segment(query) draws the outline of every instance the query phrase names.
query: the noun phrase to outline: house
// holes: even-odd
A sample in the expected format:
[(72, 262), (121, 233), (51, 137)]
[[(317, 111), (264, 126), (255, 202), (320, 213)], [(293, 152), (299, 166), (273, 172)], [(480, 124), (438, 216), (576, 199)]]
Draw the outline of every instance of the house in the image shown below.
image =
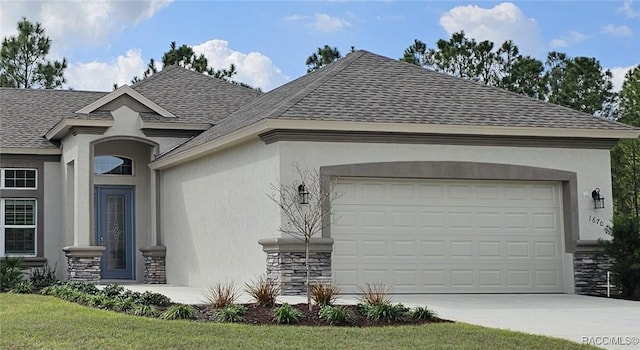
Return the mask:
[(304, 287), (304, 243), (279, 232), (287, 223), (279, 209), (267, 197), (273, 183), (292, 184), (298, 181), (292, 163), (320, 172), (324, 186), (331, 183), (343, 195), (330, 203), (333, 219), (312, 242), (310, 263), (314, 278), (334, 279), (348, 293), (367, 283), (383, 282), (399, 293), (597, 293), (607, 291), (592, 281), (602, 277), (607, 258), (596, 254), (596, 244), (612, 219), (610, 149), (620, 139), (639, 138), (640, 129), (439, 73), (363, 51), (359, 51), (265, 94), (177, 67), (169, 67), (136, 84), (105, 93), (72, 91), (0, 89), (0, 160), (2, 188), (1, 255), (22, 255), (29, 264), (57, 263), (60, 277), (93, 281), (109, 280), (206, 287), (217, 281), (246, 282), (265, 272), (282, 285), (284, 294), (298, 294)]

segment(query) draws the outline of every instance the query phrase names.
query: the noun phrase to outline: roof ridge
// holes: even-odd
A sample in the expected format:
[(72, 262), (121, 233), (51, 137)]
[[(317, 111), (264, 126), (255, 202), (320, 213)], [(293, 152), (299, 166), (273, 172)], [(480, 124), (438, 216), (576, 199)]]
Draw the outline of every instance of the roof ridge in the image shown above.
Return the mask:
[[(310, 73), (312, 74), (316, 72), (322, 73), (320, 70), (325, 70), (324, 74), (310, 84), (309, 88), (302, 89), (297, 93), (286, 99), (284, 99), (273, 107), (267, 115), (271, 115), (275, 112), (278, 114), (283, 114), (304, 98), (315, 91), (336, 76), (340, 72), (348, 67), (364, 55), (365, 51), (361, 50), (347, 55), (341, 60), (333, 62), (317, 71)], [(281, 110), (278, 109), (284, 105), (289, 105), (285, 109)], [(353, 57), (355, 57), (349, 60), (346, 59)]]
[(160, 69), (157, 71), (146, 77), (143, 76), (140, 80), (130, 85), (131, 89), (135, 89), (135, 87), (138, 87), (156, 79), (157, 79), (158, 75), (166, 74), (167, 73), (175, 67), (179, 67), (179, 65), (175, 64), (174, 65), (164, 66)]

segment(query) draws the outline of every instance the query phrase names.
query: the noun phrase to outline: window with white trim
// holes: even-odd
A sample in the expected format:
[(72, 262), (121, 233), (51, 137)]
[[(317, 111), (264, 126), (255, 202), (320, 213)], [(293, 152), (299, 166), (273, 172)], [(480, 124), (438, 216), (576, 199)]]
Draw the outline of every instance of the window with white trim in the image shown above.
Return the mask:
[(36, 199), (14, 198), (2, 198), (0, 204), (0, 209), (1, 215), (0, 219), (1, 247), (2, 248), (0, 252), (2, 256), (36, 256), (36, 251), (37, 203)]
[(4, 189), (37, 189), (37, 169), (11, 168), (2, 168), (0, 171), (0, 187)]

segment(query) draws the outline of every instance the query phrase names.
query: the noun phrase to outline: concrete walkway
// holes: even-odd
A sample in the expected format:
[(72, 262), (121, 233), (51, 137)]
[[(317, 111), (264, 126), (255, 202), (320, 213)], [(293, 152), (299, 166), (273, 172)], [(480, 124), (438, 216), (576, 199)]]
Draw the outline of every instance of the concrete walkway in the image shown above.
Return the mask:
[[(441, 318), (489, 327), (506, 329), (567, 339), (580, 343), (586, 343), (609, 349), (640, 349), (640, 302), (565, 294), (426, 294), (424, 295), (394, 295), (392, 302), (400, 302), (409, 307), (426, 306), (436, 311)], [(195, 288), (161, 285), (129, 285), (125, 288), (137, 291), (151, 290), (166, 295), (174, 302), (192, 304), (202, 304), (205, 300), (205, 290)], [(280, 302), (297, 303), (306, 302), (304, 297), (290, 297), (279, 297)], [(358, 300), (357, 296), (349, 295), (340, 298), (339, 302), (345, 304), (355, 304)], [(238, 301), (242, 303), (252, 301), (244, 294)]]

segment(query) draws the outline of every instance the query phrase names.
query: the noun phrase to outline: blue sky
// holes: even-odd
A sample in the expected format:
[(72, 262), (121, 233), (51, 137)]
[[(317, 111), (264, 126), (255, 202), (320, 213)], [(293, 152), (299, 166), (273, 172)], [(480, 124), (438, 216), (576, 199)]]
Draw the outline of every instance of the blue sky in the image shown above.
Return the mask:
[(171, 41), (192, 46), (199, 52), (205, 54), (215, 68), (225, 68), (234, 62), (239, 72), (236, 78), (266, 91), (306, 74), (305, 59), (319, 47), (328, 44), (346, 54), (351, 46), (398, 59), (414, 39), (420, 39), (432, 48), (439, 38), (448, 39), (452, 33), (461, 30), (477, 40), (492, 40), (498, 45), (507, 39), (513, 39), (522, 53), (543, 59), (550, 50), (565, 52), (570, 56), (587, 56), (596, 58), (614, 73), (614, 84), (619, 87), (626, 70), (640, 63), (640, 3), (631, 1), (521, 1), (505, 2), (483, 1), (313, 1), (234, 1), (173, 1), (165, 0), (143, 1), (14, 1), (0, 0), (0, 33), (2, 37), (15, 33), (15, 25), (22, 16), (42, 23), (53, 42), (52, 57), (66, 57), (69, 62), (67, 73), (68, 87), (83, 90), (111, 90), (113, 83), (128, 83), (134, 75), (140, 75), (150, 58), (160, 59)]

